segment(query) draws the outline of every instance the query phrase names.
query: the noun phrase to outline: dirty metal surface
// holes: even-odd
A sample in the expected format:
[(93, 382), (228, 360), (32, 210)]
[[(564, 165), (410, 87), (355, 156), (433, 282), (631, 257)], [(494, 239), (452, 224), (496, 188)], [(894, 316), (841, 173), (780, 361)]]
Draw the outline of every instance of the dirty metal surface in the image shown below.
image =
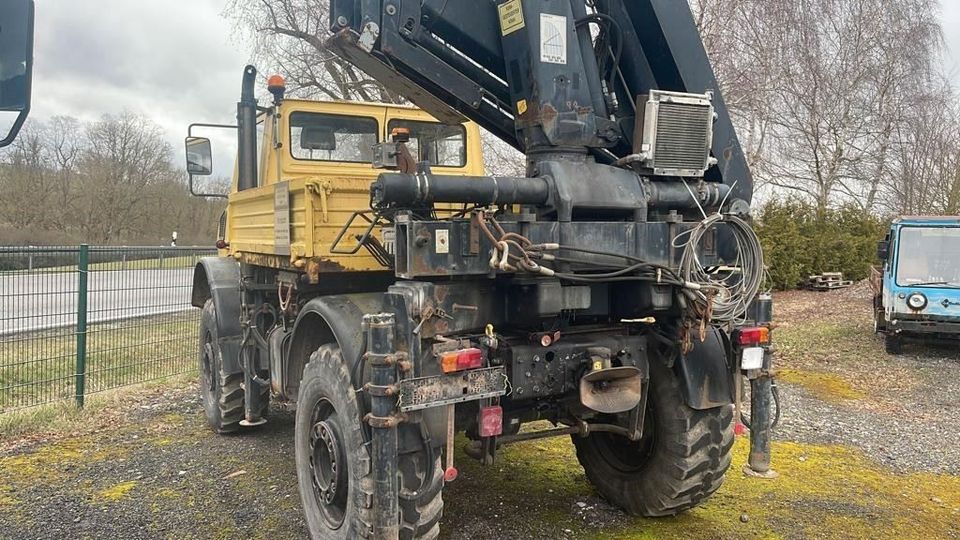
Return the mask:
[(406, 412), (500, 396), (507, 392), (507, 378), (504, 367), (498, 366), (447, 375), (432, 376), (405, 380), (400, 382), (399, 400), (398, 404), (401, 411)]

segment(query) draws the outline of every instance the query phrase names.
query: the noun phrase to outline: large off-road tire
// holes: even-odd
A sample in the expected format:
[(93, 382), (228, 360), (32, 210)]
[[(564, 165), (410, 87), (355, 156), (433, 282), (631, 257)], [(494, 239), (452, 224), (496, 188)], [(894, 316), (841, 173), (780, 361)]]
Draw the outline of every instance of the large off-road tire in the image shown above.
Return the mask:
[[(199, 334), (199, 347), (200, 393), (208, 423), (217, 433), (231, 433), (240, 429), (240, 421), (244, 419), (244, 393), (242, 373), (228, 373), (224, 371), (222, 357), (218, 339), (217, 313), (212, 299), (207, 299), (202, 310)], [(269, 387), (260, 387), (262, 408), (261, 417), (266, 418), (269, 406)]]
[(731, 462), (731, 452), (734, 440), (733, 425), (733, 406), (728, 406), (702, 411), (692, 409), (684, 402), (677, 379), (663, 363), (654, 358), (650, 366), (651, 388), (648, 396), (643, 438), (635, 443), (622, 436), (606, 433), (594, 433), (585, 438), (573, 435), (577, 456), (589, 480), (603, 497), (633, 515), (653, 517), (674, 515), (698, 505), (718, 489)]
[(900, 334), (888, 333), (884, 335), (884, 340), (885, 350), (888, 354), (895, 355), (900, 355), (903, 351), (903, 339)]
[[(359, 405), (349, 372), (336, 345), (327, 343), (314, 352), (304, 370), (298, 394), (295, 430), (295, 454), (300, 496), (310, 535), (314, 540), (367, 538), (371, 535), (372, 507), (374, 484), (369, 444), (364, 434)], [(406, 540), (436, 538), (439, 533), (439, 520), (442, 514), (442, 474), (439, 458), (441, 453), (422, 451), (399, 456), (399, 467), (401, 480), (399, 504), (401, 513), (400, 538)]]

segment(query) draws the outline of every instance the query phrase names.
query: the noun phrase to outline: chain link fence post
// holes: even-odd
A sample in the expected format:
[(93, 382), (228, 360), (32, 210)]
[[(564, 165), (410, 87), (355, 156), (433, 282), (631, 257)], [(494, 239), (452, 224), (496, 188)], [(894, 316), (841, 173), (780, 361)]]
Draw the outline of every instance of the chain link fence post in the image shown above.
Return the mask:
[(82, 408), (84, 404), (86, 369), (86, 351), (87, 329), (89, 249), (88, 244), (83, 244), (79, 246), (78, 261), (78, 290), (76, 328), (76, 402), (78, 407)]

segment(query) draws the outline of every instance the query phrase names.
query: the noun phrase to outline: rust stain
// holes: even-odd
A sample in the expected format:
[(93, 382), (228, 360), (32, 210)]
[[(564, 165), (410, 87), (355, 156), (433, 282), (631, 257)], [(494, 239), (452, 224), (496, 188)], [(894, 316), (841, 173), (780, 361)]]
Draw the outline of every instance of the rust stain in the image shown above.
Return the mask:
[(328, 273), (343, 272), (347, 270), (342, 264), (332, 260), (319, 257), (315, 257), (308, 260), (306, 264), (306, 274), (310, 284), (315, 284), (319, 283), (320, 273)]

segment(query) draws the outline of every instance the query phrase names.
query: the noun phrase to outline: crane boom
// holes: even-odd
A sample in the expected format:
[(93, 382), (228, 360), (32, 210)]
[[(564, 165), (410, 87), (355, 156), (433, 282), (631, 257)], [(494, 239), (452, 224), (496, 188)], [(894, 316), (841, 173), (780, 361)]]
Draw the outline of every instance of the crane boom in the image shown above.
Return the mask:
[(563, 1), (521, 0), (462, 2), (443, 0), (331, 0), (332, 48), (388, 87), (447, 122), (468, 117), (519, 150), (528, 154), (552, 148), (586, 148), (600, 163), (610, 163), (636, 153), (639, 139), (637, 116), (644, 116), (644, 97), (655, 90), (710, 95), (715, 118), (710, 153), (717, 162), (703, 173), (706, 181), (731, 185), (734, 197), (750, 202), (752, 186), (750, 171), (688, 5), (675, 0), (579, 0)]

